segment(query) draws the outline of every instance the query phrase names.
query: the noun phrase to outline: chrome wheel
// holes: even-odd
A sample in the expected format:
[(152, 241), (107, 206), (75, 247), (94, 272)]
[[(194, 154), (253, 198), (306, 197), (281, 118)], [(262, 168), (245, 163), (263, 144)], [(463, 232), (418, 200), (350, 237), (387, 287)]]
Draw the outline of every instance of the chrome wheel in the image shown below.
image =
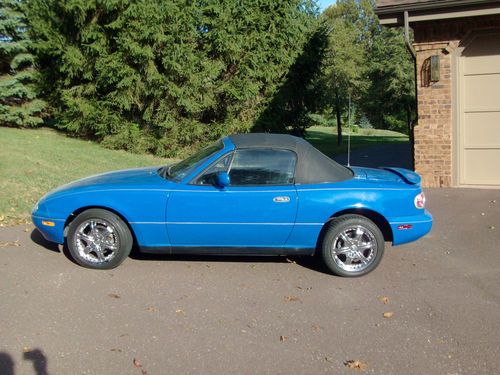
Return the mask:
[(370, 230), (363, 226), (357, 225), (353, 225), (344, 229), (337, 234), (332, 243), (331, 254), (334, 261), (338, 267), (347, 272), (359, 272), (364, 270), (372, 264), (376, 258), (378, 249), (376, 237)]
[(75, 231), (74, 239), (73, 240), (79, 256), (86, 261), (95, 264), (107, 263), (115, 257), (120, 247), (119, 236), (117, 235), (115, 227), (105, 220), (92, 218), (93, 219), (88, 219), (79, 224)]

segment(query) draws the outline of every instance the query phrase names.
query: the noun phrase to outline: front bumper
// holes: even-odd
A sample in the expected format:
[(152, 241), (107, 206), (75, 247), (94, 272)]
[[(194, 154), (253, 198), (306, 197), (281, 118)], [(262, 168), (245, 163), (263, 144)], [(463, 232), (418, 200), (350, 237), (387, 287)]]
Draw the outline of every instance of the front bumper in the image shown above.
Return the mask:
[[(32, 221), (35, 226), (40, 232), (45, 239), (51, 242), (62, 244), (64, 243), (64, 228), (65, 220), (59, 219), (48, 218), (34, 214), (32, 214)], [(54, 224), (53, 226), (46, 225), (42, 222), (50, 222)]]
[(393, 245), (397, 245), (412, 242), (426, 235), (431, 231), (433, 219), (431, 214), (426, 209), (421, 214), (416, 216), (392, 218), (389, 223), (391, 227), (393, 235)]

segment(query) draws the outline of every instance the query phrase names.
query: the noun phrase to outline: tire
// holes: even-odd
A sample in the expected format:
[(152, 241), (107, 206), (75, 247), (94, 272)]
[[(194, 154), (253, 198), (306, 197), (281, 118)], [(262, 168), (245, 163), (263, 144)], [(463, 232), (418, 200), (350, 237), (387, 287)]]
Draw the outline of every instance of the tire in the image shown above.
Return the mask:
[(377, 267), (383, 256), (384, 250), (384, 238), (379, 228), (370, 220), (363, 216), (357, 215), (346, 215), (335, 219), (330, 223), (321, 245), (321, 253), (324, 262), (331, 272), (336, 275), (346, 277), (358, 277), (366, 274), (372, 271)]
[(129, 255), (133, 244), (133, 237), (128, 227), (122, 219), (112, 212), (102, 209), (89, 209), (79, 214), (70, 224), (66, 240), (71, 257), (80, 265), (87, 268), (98, 269), (111, 269), (116, 267), (122, 263)]

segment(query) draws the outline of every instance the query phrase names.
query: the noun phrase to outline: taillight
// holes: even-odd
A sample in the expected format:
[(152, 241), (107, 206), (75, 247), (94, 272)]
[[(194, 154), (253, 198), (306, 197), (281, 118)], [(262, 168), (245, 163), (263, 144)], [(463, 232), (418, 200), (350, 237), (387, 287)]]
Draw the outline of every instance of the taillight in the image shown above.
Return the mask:
[(425, 194), (422, 192), (416, 196), (414, 200), (415, 207), (419, 209), (423, 209), (425, 207), (426, 197), (425, 199)]

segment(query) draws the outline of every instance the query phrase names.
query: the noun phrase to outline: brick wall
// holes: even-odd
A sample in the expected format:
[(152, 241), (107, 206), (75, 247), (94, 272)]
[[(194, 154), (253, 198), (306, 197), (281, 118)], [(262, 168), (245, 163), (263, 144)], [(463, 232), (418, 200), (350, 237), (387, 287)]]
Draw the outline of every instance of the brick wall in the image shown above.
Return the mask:
[[(415, 41), (414, 46), (417, 53), (417, 86), (419, 121), (414, 131), (415, 137), (415, 169), (423, 177), (423, 186), (430, 187), (447, 187), (452, 185), (453, 155), (452, 157), (453, 143), (452, 78), (452, 52), (459, 46), (462, 39), (468, 35), (471, 31), (490, 28), (500, 28), (500, 16), (491, 16), (487, 17), (474, 17), (442, 21), (424, 22), (413, 25)], [(429, 82), (427, 73), (429, 61), (431, 55), (440, 55), (440, 80), (436, 82)]]

